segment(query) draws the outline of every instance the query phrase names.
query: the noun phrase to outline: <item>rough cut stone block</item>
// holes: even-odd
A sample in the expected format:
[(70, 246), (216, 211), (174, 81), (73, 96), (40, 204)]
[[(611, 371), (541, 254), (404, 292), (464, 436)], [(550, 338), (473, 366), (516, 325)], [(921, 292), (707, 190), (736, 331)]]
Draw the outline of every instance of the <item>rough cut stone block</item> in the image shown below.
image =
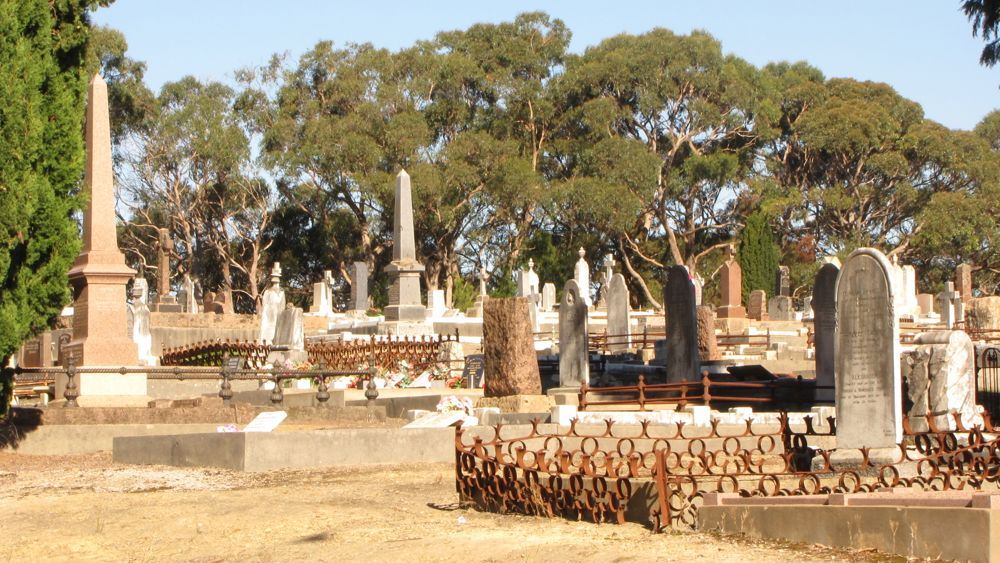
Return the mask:
[(532, 331), (527, 298), (520, 297), (489, 299), (484, 303), (483, 338), (483, 350), (485, 362), (485, 372), (484, 397), (541, 394), (541, 384), (536, 354), (534, 348)]

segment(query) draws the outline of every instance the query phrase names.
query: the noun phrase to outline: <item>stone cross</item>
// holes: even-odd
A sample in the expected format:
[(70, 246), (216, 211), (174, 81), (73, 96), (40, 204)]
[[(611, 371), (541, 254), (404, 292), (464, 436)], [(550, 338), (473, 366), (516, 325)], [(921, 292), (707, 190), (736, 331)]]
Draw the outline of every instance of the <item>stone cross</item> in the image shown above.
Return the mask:
[(942, 321), (948, 330), (952, 329), (957, 321), (956, 316), (956, 309), (955, 305), (956, 301), (961, 305), (961, 297), (954, 289), (954, 282), (946, 282), (946, 290), (939, 293), (936, 297), (940, 311)]
[(489, 275), (485, 267), (486, 266), (481, 266), (479, 272), (478, 281), (479, 279), (479, 295), (483, 297), (487, 296), (487, 283), (489, 279)]
[(836, 287), (836, 313), (837, 317), (835, 355), (837, 426), (837, 447), (843, 449), (895, 447), (903, 438), (902, 427), (899, 322), (894, 306), (893, 266), (880, 251), (870, 248), (860, 248), (851, 253), (839, 275)]
[(607, 332), (609, 336), (608, 350), (614, 353), (620, 353), (628, 351), (631, 346), (630, 299), (629, 291), (623, 274), (613, 274), (608, 282), (607, 299)]
[(425, 268), (416, 258), (415, 241), (410, 177), (405, 170), (401, 170), (396, 180), (394, 215), (394, 228), (393, 261), (385, 268), (392, 282), (389, 291), (389, 304), (384, 310), (385, 320), (390, 321), (424, 321), (426, 317), (426, 309), (421, 301), (420, 278)]
[(118, 247), (117, 238), (107, 85), (98, 73), (89, 82), (86, 115), (86, 158), (84, 188), (87, 204), (83, 211), (82, 248), (68, 274), (69, 281), (73, 288), (74, 302), (73, 336), (60, 358), (67, 360), (73, 358), (77, 366), (125, 366), (136, 365), (138, 358), (137, 347), (127, 333), (127, 315), (126, 288), (135, 271), (126, 266), (124, 256)]
[(823, 402), (832, 402), (835, 398), (834, 387), (836, 383), (835, 376), (835, 366), (836, 356), (835, 352), (837, 319), (836, 286), (840, 270), (835, 264), (827, 263), (822, 266), (816, 276), (813, 288), (812, 303), (814, 322), (814, 338), (816, 383), (820, 388), (816, 390), (816, 398)]
[(575, 280), (569, 280), (564, 287), (563, 295), (559, 310), (559, 375), (560, 387), (579, 387), (585, 382), (589, 384), (588, 319), (588, 307), (581, 297), (580, 289)]
[(667, 337), (666, 341), (667, 353), (667, 383), (698, 380), (700, 365), (697, 342), (697, 320), (694, 290), (687, 268), (681, 264), (669, 267), (667, 281), (664, 287), (664, 302), (666, 315)]
[(588, 307), (592, 305), (592, 301), (589, 294), (590, 290), (590, 272), (589, 265), (585, 259), (585, 251), (582, 247), (578, 250), (579, 260), (575, 263), (574, 274), (574, 279), (578, 286), (581, 293), (581, 299), (586, 303)]

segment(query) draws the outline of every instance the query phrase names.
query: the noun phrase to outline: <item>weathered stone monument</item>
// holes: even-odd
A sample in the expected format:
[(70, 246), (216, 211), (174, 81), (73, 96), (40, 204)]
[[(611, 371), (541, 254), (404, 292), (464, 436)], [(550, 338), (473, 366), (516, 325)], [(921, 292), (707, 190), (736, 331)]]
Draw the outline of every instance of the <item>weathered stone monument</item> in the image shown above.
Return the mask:
[(574, 267), (574, 278), (581, 292), (581, 297), (588, 307), (592, 305), (592, 301), (590, 295), (590, 270), (589, 265), (585, 259), (585, 250), (581, 247), (578, 251), (579, 258)]
[(328, 315), (332, 313), (332, 296), (331, 291), (332, 273), (330, 270), (326, 270), (322, 281), (313, 284), (313, 298), (309, 313), (321, 315)]
[(753, 320), (760, 321), (768, 319), (767, 312), (767, 304), (766, 291), (757, 289), (750, 292), (749, 299), (748, 317)]
[(430, 290), (428, 297), (429, 305), (427, 314), (428, 318), (440, 318), (444, 317), (448, 309), (446, 302), (446, 298), (445, 291), (440, 289)]
[(784, 321), (790, 321), (795, 319), (795, 313), (792, 298), (788, 296), (778, 295), (768, 300), (767, 312), (769, 320)]
[(961, 299), (961, 295), (954, 290), (954, 283), (950, 281), (946, 283), (945, 290), (939, 293), (935, 299), (938, 303), (939, 313), (941, 317), (941, 321), (945, 326), (950, 331), (959, 320), (964, 320), (957, 317), (958, 308), (964, 309)]
[(528, 310), (528, 302), (526, 298), (515, 297), (511, 298), (487, 299), (484, 304), (483, 337), (483, 351), (485, 363), (484, 382), (484, 397), (501, 397), (514, 395), (541, 394), (541, 384)]
[(195, 285), (189, 273), (185, 273), (184, 276), (182, 285), (184, 298), (182, 303), (185, 313), (199, 313), (199, 308), (196, 293)]
[(711, 306), (698, 306), (696, 309), (697, 321), (697, 343), (699, 356), (702, 361), (714, 361), (720, 359), (715, 331), (716, 314)]
[(350, 301), (350, 310), (355, 311), (365, 312), (369, 309), (368, 284), (368, 267), (366, 262), (358, 262), (352, 263), (352, 273)]
[(169, 229), (165, 228), (158, 228), (158, 266), (157, 289), (156, 300), (154, 304), (154, 310), (158, 312), (181, 312), (182, 306), (170, 292), (170, 251), (173, 243), (171, 239)]
[(776, 273), (775, 296), (791, 297), (790, 278), (790, 269), (786, 266), (779, 266)]
[(726, 249), (726, 259), (719, 271), (720, 279), (721, 303), (715, 313), (718, 318), (746, 318), (746, 310), (742, 305), (742, 268), (734, 256), (734, 247), (730, 244)]
[(870, 248), (860, 248), (851, 253), (837, 280), (836, 374), (837, 448), (892, 448), (902, 440), (899, 322), (894, 307), (892, 265), (880, 251)]
[(624, 277), (621, 273), (612, 275), (608, 284), (607, 297), (607, 332), (609, 336), (608, 349), (614, 353), (620, 353), (628, 351), (631, 346), (631, 329), (630, 294)]
[(811, 304), (813, 309), (816, 382), (817, 386), (815, 397), (820, 402), (831, 402), (835, 400), (834, 386), (836, 385), (835, 372), (836, 353), (835, 355), (837, 318), (836, 284), (840, 271), (839, 267), (831, 263), (826, 263), (820, 269), (815, 279)]
[(278, 315), (276, 323), (273, 344), (277, 346), (287, 346), (290, 350), (297, 351), (304, 350), (304, 327), (303, 312), (301, 308), (294, 307), (289, 304)]
[(397, 175), (395, 195), (393, 260), (386, 268), (391, 280), (389, 292), (389, 303), (384, 311), (385, 319), (389, 321), (404, 321), (423, 322), (426, 316), (426, 310), (421, 300), (420, 277), (425, 268), (416, 258), (410, 178), (404, 169)]
[(981, 425), (983, 421), (976, 411), (975, 398), (975, 352), (973, 343), (965, 331), (936, 331), (919, 334), (914, 341), (916, 349), (906, 355), (906, 361), (903, 369), (907, 382), (907, 391), (913, 405), (908, 413), (910, 427), (915, 431), (928, 431), (929, 427), (926, 415), (931, 415), (936, 428), (941, 431), (958, 429), (951, 412), (959, 413), (963, 426), (970, 429), (977, 424)]
[(286, 301), (284, 291), (280, 286), (281, 272), (280, 263), (275, 262), (270, 275), (270, 286), (263, 292), (260, 310), (260, 326), (259, 341), (267, 343), (273, 343), (279, 315), (286, 307)]
[(667, 337), (666, 341), (667, 357), (667, 383), (695, 380), (699, 379), (700, 362), (698, 354), (697, 331), (697, 320), (694, 290), (687, 268), (681, 265), (675, 265), (668, 268), (667, 280), (664, 289), (664, 302), (666, 314)]
[(541, 299), (541, 310), (545, 312), (551, 312), (553, 309), (556, 302), (556, 289), (554, 284), (550, 282), (543, 284)]
[(917, 294), (917, 299), (920, 316), (929, 316), (934, 314), (934, 295), (926, 293)]
[[(126, 285), (136, 272), (126, 265), (117, 242), (107, 86), (99, 74), (95, 74), (89, 84), (86, 123), (86, 162), (84, 190), (88, 197), (83, 214), (83, 241), (81, 251), (68, 274), (74, 297), (73, 339), (64, 351), (63, 358), (73, 358), (77, 366), (135, 366), (138, 360), (137, 348), (127, 331)], [(80, 394), (87, 395), (89, 382), (115, 377), (114, 389), (101, 389), (98, 394), (136, 394), (141, 385), (141, 394), (145, 394), (145, 377), (115, 376), (101, 374), (96, 377), (86, 377), (78, 382)], [(126, 380), (135, 381), (135, 386), (129, 389)]]
[(972, 265), (965, 263), (957, 265), (955, 276), (955, 286), (961, 295), (961, 299), (963, 303), (968, 303), (972, 300), (973, 282), (972, 278), (973, 270)]
[(478, 277), (479, 283), (479, 293), (476, 298), (472, 307), (467, 312), (467, 317), (477, 318), (483, 316), (483, 308), (485, 300), (488, 298), (487, 289), (487, 283), (489, 279), (489, 275), (485, 267), (481, 265)]
[(579, 387), (584, 383), (589, 383), (588, 319), (588, 308), (580, 296), (580, 290), (575, 280), (569, 280), (564, 287), (562, 299), (559, 309), (559, 381), (560, 387)]
[(138, 277), (133, 281), (132, 300), (128, 307), (128, 319), (129, 333), (137, 348), (138, 359), (142, 364), (151, 365), (157, 360), (151, 354), (152, 340), (150, 329), (150, 310), (148, 306), (148, 283), (146, 279)]

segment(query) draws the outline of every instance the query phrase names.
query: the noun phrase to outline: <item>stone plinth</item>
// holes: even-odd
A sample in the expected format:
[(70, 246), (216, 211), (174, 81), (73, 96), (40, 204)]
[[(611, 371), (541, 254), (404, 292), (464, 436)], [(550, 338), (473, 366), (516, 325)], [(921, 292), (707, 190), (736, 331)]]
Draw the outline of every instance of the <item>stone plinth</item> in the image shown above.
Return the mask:
[[(80, 407), (146, 407), (150, 399), (147, 393), (147, 377), (145, 373), (136, 373), (122, 374), (114, 370), (119, 366), (108, 366), (108, 372), (90, 373), (79, 373), (74, 377), (79, 395), (77, 402)], [(65, 373), (58, 373), (55, 380), (55, 400), (63, 400), (68, 378)]]
[(732, 246), (727, 251), (727, 259), (720, 269), (721, 306), (714, 313), (720, 318), (742, 318), (747, 316), (746, 310), (742, 305), (742, 270), (740, 265), (733, 257)]
[(927, 431), (929, 426), (925, 415), (931, 415), (938, 430), (958, 430), (951, 412), (960, 413), (963, 426), (970, 428), (983, 422), (976, 412), (975, 397), (975, 353), (972, 341), (964, 331), (938, 331), (919, 334), (914, 342), (916, 349), (908, 354), (904, 372), (908, 383), (907, 390), (913, 406), (908, 413), (913, 431)]
[(425, 268), (416, 258), (410, 178), (404, 169), (398, 174), (395, 195), (393, 260), (385, 269), (391, 280), (388, 299), (389, 305), (383, 310), (386, 321), (420, 321), (426, 319), (426, 309), (421, 302), (420, 277)]
[(540, 395), (542, 391), (529, 314), (527, 298), (493, 298), (484, 302), (483, 339), (483, 350), (485, 363), (484, 384), (484, 397), (499, 397), (513, 395)]

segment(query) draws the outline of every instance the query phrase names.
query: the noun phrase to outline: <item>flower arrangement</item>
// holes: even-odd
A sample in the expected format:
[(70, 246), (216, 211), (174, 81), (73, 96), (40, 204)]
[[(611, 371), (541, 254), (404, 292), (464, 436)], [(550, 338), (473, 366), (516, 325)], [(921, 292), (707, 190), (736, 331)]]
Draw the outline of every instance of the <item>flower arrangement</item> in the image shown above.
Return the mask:
[(472, 416), (474, 405), (470, 398), (466, 397), (459, 397), (452, 395), (443, 397), (437, 405), (435, 409), (439, 412), (462, 412), (467, 416)]

